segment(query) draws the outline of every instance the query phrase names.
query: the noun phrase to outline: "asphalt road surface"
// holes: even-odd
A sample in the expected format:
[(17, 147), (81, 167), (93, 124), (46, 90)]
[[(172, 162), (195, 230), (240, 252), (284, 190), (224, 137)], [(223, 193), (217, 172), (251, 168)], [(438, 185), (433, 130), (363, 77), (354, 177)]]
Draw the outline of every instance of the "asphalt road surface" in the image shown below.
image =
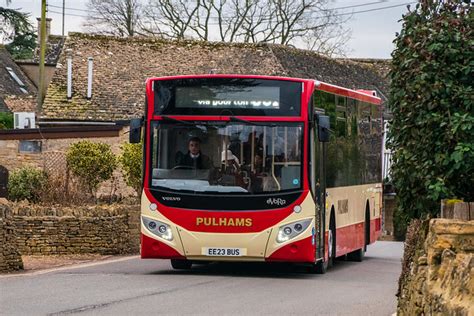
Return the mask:
[(335, 266), (324, 275), (307, 274), (303, 268), (285, 265), (218, 263), (196, 266), (190, 271), (174, 271), (167, 260), (143, 260), (133, 257), (86, 266), (70, 267), (47, 272), (16, 276), (0, 276), (0, 315), (68, 315), (72, 314), (89, 315), (180, 314), (221, 315), (225, 314), (254, 315), (270, 314), (277, 315), (392, 315), (396, 310), (396, 293), (398, 277), (401, 269), (402, 243), (392, 242), (378, 242), (369, 247), (363, 263), (338, 261)]

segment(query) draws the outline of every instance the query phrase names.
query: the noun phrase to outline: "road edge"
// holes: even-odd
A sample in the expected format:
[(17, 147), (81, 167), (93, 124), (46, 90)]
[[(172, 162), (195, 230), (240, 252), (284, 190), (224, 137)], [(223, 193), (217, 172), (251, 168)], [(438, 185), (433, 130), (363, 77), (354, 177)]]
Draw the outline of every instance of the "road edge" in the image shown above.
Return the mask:
[(98, 261), (83, 263), (74, 264), (65, 266), (35, 271), (27, 272), (18, 272), (0, 275), (0, 279), (10, 278), (17, 277), (25, 277), (41, 275), (61, 271), (72, 270), (82, 268), (90, 267), (95, 266), (112, 263), (125, 261), (139, 258), (139, 255), (135, 255), (131, 256), (122, 256), (118, 258), (110, 258)]

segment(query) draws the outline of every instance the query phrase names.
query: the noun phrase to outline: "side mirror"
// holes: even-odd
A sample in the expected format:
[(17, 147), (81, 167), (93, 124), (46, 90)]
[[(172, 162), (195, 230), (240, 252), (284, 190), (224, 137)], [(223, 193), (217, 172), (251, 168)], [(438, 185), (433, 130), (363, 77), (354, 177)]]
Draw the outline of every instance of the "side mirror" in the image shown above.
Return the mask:
[(130, 120), (130, 124), (129, 141), (131, 143), (140, 143), (141, 139), (141, 130), (143, 119), (137, 118)]
[(330, 121), (329, 116), (323, 115), (319, 115), (317, 116), (318, 130), (318, 137), (320, 142), (329, 142), (330, 136)]

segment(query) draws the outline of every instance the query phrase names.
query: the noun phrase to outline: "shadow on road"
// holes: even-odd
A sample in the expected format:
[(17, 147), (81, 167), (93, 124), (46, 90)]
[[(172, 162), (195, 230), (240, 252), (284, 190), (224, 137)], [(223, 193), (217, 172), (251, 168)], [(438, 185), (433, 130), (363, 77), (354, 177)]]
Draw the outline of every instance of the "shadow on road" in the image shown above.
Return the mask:
[[(209, 263), (194, 263), (191, 270), (173, 270), (170, 265), (168, 270), (162, 270), (149, 273), (151, 275), (195, 275), (218, 276), (251, 277), (262, 278), (303, 279), (311, 279), (315, 277), (323, 277), (325, 276), (315, 274), (308, 271), (308, 266), (298, 264), (280, 263), (271, 263), (265, 262), (257, 263), (243, 262), (239, 263), (233, 262), (211, 262)], [(344, 258), (338, 258), (333, 266), (327, 271), (326, 275), (337, 271), (343, 269), (349, 268), (353, 265), (364, 264), (364, 262), (359, 263), (346, 261)], [(367, 262), (372, 258), (366, 258)]]

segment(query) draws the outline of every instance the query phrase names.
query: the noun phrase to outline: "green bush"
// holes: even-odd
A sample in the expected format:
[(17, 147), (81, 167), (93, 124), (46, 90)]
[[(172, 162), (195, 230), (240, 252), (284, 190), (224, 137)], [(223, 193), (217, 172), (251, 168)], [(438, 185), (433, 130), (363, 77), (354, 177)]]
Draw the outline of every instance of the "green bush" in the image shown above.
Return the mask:
[(95, 197), (99, 184), (111, 178), (113, 173), (117, 166), (117, 161), (116, 157), (111, 150), (110, 145), (103, 143), (96, 143), (85, 140), (71, 145), (68, 150), (66, 156), (68, 167), (74, 175), (78, 177), (89, 190), (89, 191)]
[(392, 54), (391, 87), (389, 105), (393, 114), (389, 134), (389, 145), (393, 152), (392, 176), (398, 199), (398, 209), (393, 220), (399, 235), (404, 235), (408, 222), (413, 218), (420, 218), (426, 215), (436, 216), (440, 209), (440, 200), (446, 198), (457, 198), (469, 201), (474, 201), (474, 89), (472, 83), (474, 76), (473, 23), (472, 4), (459, 0), (444, 0), (442, 1), (424, 1), (416, 5), (415, 9), (404, 15), (402, 30), (395, 40), (396, 48)]
[(13, 113), (5, 112), (0, 112), (0, 129), (13, 129), (14, 125), (14, 122)]
[(9, 178), (8, 185), (8, 196), (10, 200), (16, 201), (23, 200), (27, 200), (31, 202), (39, 202), (41, 193), (45, 184), (47, 180), (47, 176), (42, 170), (31, 167), (23, 167), (14, 171), (13, 171)]
[(134, 144), (126, 143), (121, 146), (122, 152), (119, 159), (126, 182), (126, 183), (136, 191), (139, 197), (141, 193), (142, 179), (142, 163), (143, 159), (142, 148), (143, 144)]

